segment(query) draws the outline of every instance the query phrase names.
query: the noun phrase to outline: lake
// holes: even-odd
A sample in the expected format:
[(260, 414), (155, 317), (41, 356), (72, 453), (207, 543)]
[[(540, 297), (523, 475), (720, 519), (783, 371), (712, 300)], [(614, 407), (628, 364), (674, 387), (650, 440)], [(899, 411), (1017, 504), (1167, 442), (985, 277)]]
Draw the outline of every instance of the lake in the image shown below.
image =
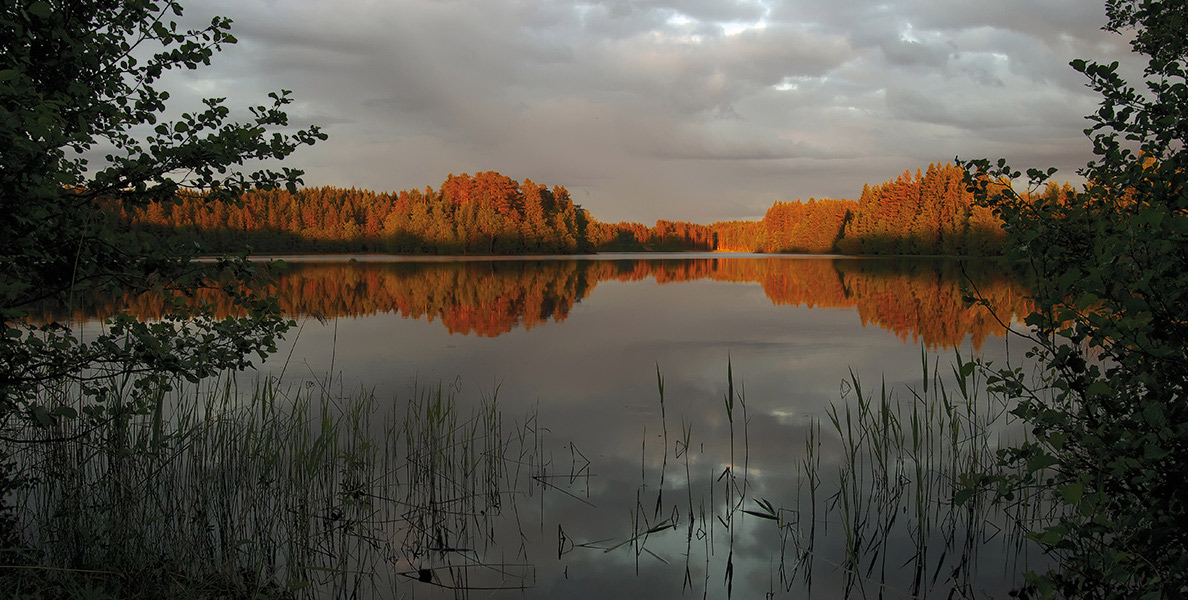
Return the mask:
[[(238, 380), (241, 391), (267, 379), (292, 398), (306, 394), (336, 406), (367, 394), (377, 399), (365, 430), (383, 432), (380, 422), (395, 422), (440, 392), (464, 426), (487, 405), (503, 423), (459, 443), (498, 439), (500, 488), (464, 511), (448, 511), (451, 525), (426, 525), (407, 510), (371, 505), (373, 513), (388, 515), (371, 526), (374, 559), (355, 558), (370, 569), (388, 570), (364, 596), (629, 597), (910, 597), (909, 592), (942, 596), (958, 584), (966, 594), (1002, 595), (1020, 583), (1020, 570), (1036, 557), (1015, 554), (1005, 517), (992, 511), (964, 516), (943, 511), (952, 483), (943, 472), (950, 425), (923, 423), (914, 454), (897, 454), (880, 466), (856, 466), (852, 455), (871, 451), (872, 439), (842, 436), (830, 423), (868, 410), (855, 387), (877, 404), (884, 386), (906, 411), (926, 409), (942, 379), (957, 397), (950, 367), (956, 354), (996, 361), (1022, 358), (1023, 344), (1004, 336), (1030, 310), (1022, 284), (986, 261), (739, 255), (717, 253), (513, 258), (290, 257), (275, 286), (280, 306), (298, 322), (278, 351)], [(92, 314), (107, 314), (125, 302), (144, 319), (159, 316), (163, 303), (149, 296), (98, 304)], [(996, 423), (984, 439), (960, 439), (988, 452), (997, 436), (1018, 434)], [(986, 300), (996, 313), (963, 301), (963, 284)], [(929, 485), (915, 488), (913, 472), (929, 478)], [(443, 487), (427, 501), (444, 503)]]

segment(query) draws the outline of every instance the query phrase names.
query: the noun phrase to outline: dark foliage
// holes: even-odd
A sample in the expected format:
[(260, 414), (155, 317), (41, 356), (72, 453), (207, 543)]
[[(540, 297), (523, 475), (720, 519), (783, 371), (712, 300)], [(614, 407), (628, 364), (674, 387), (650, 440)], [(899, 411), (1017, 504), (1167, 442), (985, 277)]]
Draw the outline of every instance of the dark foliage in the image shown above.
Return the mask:
[[(1072, 62), (1103, 98), (1087, 129), (1096, 157), (1081, 172), (1089, 182), (1077, 193), (1026, 195), (1007, 188), (992, 189), (988, 183), (1022, 177), (1004, 162), (972, 161), (966, 165), (972, 190), (1003, 219), (1010, 257), (1027, 264), (1036, 272), (1035, 300), (1039, 309), (1028, 318), (1036, 345), (1031, 355), (1043, 369), (1037, 384), (1019, 370), (996, 370), (993, 378), (1000, 390), (1020, 399), (1015, 413), (1032, 425), (1033, 441), (1003, 451), (1003, 462), (1026, 469), (1027, 475), (979, 482), (997, 484), (1004, 499), (1014, 498), (1020, 486), (1042, 486), (1067, 510), (1047, 524), (1034, 529), (1032, 536), (1059, 559), (1059, 570), (1033, 577), (1034, 592), (1043, 597), (1112, 598), (1179, 598), (1188, 595), (1188, 401), (1188, 176), (1188, 84), (1183, 62), (1188, 55), (1183, 34), (1188, 6), (1181, 2), (1114, 0), (1107, 2), (1110, 31), (1134, 30), (1133, 49), (1148, 59), (1141, 90), (1120, 77), (1117, 63)], [(1028, 170), (1031, 189), (1039, 189), (1055, 171)]]

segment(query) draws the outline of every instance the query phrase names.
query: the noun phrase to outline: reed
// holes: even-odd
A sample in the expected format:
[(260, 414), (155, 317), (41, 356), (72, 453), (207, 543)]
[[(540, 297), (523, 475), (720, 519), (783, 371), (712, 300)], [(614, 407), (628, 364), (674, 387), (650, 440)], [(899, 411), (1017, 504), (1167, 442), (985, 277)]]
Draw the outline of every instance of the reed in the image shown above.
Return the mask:
[[(337, 398), (323, 392), (293, 393), (264, 382), (244, 398), (231, 382), (171, 394), (160, 391), (149, 412), (111, 412), (117, 416), (100, 422), (63, 421), (49, 429), (30, 426), (6, 433), (39, 442), (10, 446), (9, 459), (24, 487), (12, 497), (21, 544), (19, 552), (10, 552), (1, 575), (13, 597), (230, 598), (353, 597), (415, 585), (443, 588), (522, 588), (532, 584), (532, 568), (491, 559), (493, 522), (507, 517), (501, 509), (516, 490), (508, 478), (509, 467), (537, 451), (532, 429), (510, 431), (494, 396), (464, 415), (452, 394), (437, 390), (416, 390), (410, 399), (383, 402), (368, 392)], [(115, 394), (105, 400), (117, 407), (121, 400)]]
[[(1024, 534), (1038, 521), (1052, 518), (1054, 507), (1039, 493), (1022, 495), (1011, 503), (993, 502), (993, 491), (973, 489), (964, 482), (1000, 469), (997, 450), (1007, 446), (1009, 436), (1026, 435), (1010, 413), (1009, 401), (986, 392), (986, 385), (973, 365), (958, 356), (948, 376), (922, 351), (920, 384), (895, 391), (883, 383), (875, 393), (865, 388), (854, 372), (843, 386), (841, 402), (833, 404), (826, 415), (827, 427), (818, 419), (812, 425), (798, 469), (801, 494), (787, 507), (777, 508), (766, 501), (750, 512), (778, 523), (786, 551), (780, 566), (780, 581), (785, 590), (812, 589), (815, 574), (840, 574), (845, 597), (978, 597), (982, 592), (978, 576), (1022, 583), (1022, 572), (1035, 560)], [(835, 437), (841, 455), (835, 460), (823, 459), (822, 438)], [(984, 552), (992, 554), (983, 561), (979, 555)]]
[[(557, 560), (570, 560), (572, 552), (625, 553), (641, 575), (641, 561), (654, 561), (672, 576), (673, 593), (718, 597), (755, 593), (755, 549), (760, 543), (770, 555), (769, 594), (886, 598), (977, 597), (988, 569), (1001, 581), (1034, 567), (1023, 532), (1052, 519), (1050, 504), (1024, 490), (1012, 503), (992, 502), (991, 493), (962, 483), (1001, 469), (996, 450), (1014, 443), (1009, 403), (987, 392), (978, 372), (960, 360), (947, 371), (921, 351), (922, 380), (915, 387), (870, 389), (852, 372), (835, 404), (822, 416), (809, 419), (799, 459), (790, 461), (792, 496), (758, 497), (776, 490), (750, 471), (762, 446), (752, 447), (746, 394), (732, 364), (728, 362), (722, 404), (724, 428), (709, 439), (696, 439), (693, 420), (681, 414), (679, 435), (667, 431), (673, 402), (657, 368), (659, 444), (640, 443), (640, 482), (623, 506), (594, 506), (589, 485), (598, 468), (571, 442), (565, 446), (570, 464), (552, 459), (553, 445), (534, 410), (519, 421), (506, 419), (495, 394), (465, 412), (449, 388), (416, 389), (408, 398), (382, 400), (367, 392), (333, 396), (330, 385), (312, 385), (298, 393), (264, 383), (242, 394), (230, 381), (158, 392), (137, 412), (121, 404), (118, 387), (107, 400), (109, 419), (62, 419), (49, 428), (28, 424), (5, 435), (39, 441), (8, 446), (9, 460), (24, 488), (11, 494), (21, 544), (6, 553), (0, 574), (13, 597), (311, 598), (422, 595), (466, 596), (479, 590), (528, 590), (536, 585), (536, 547), (561, 505), (626, 512), (625, 534), (581, 540), (571, 537), (581, 524), (557, 520)], [(54, 402), (71, 403), (70, 390), (57, 390)]]
[[(631, 535), (617, 542), (575, 546), (612, 551), (630, 544), (638, 557), (647, 553), (666, 563), (664, 536), (682, 530), (684, 565), (682, 587), (707, 597), (732, 595), (737, 572), (735, 545), (742, 535), (750, 542), (762, 533), (748, 516), (775, 527), (779, 541), (773, 557), (770, 595), (780, 593), (862, 598), (986, 597), (986, 582), (1023, 584), (1022, 572), (1041, 566), (1045, 558), (1033, 549), (1024, 534), (1038, 523), (1052, 521), (1054, 506), (1040, 492), (1020, 494), (1012, 503), (994, 502), (993, 490), (978, 490), (965, 483), (1001, 469), (997, 453), (1027, 431), (1012, 419), (1009, 401), (988, 392), (979, 372), (958, 356), (951, 370), (941, 370), (939, 360), (921, 351), (922, 378), (917, 385), (894, 389), (884, 383), (872, 392), (853, 371), (843, 385), (839, 400), (820, 418), (811, 419), (795, 471), (795, 495), (781, 499), (757, 497), (748, 473), (753, 449), (749, 444), (745, 397), (732, 365), (728, 365), (723, 406), (729, 439), (717, 446), (720, 456), (705, 456), (685, 420), (681, 436), (672, 441), (685, 489), (666, 489), (664, 470), (670, 466), (667, 448), (655, 461), (661, 472), (646, 476), (661, 487), (640, 485), (630, 517)], [(691, 464), (723, 464), (708, 477), (697, 477)], [(663, 379), (658, 375), (662, 428), (666, 419)], [(641, 508), (654, 503), (653, 520), (640, 519)], [(664, 497), (677, 498), (670, 507), (662, 504)], [(698, 445), (704, 456), (691, 457)]]

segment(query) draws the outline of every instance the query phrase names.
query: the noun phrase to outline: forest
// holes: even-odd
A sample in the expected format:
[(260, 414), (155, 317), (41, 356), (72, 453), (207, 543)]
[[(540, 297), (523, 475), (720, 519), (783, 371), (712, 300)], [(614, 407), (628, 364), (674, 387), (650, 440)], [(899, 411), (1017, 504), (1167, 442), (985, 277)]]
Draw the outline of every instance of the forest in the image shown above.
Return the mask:
[[(807, 202), (776, 202), (761, 221), (735, 221), (713, 224), (718, 250), (751, 252), (838, 253), (856, 255), (950, 255), (987, 256), (1001, 254), (1004, 235), (1001, 222), (988, 207), (978, 205), (963, 181), (964, 170), (954, 165), (932, 163), (925, 171), (905, 172), (895, 179), (876, 185), (864, 185), (859, 200), (811, 199)], [(1052, 186), (1044, 193), (1071, 193), (1071, 188), (1058, 189)]]
[(709, 225), (659, 219), (653, 227), (633, 222), (603, 223), (573, 202), (566, 187), (517, 180), (493, 171), (448, 176), (438, 187), (379, 193), (367, 190), (326, 187), (248, 191), (232, 201), (209, 200), (198, 193), (182, 191), (173, 202), (158, 202), (139, 207), (111, 204), (110, 209), (121, 228), (160, 235), (180, 235), (214, 252), (370, 252), (457, 255), (562, 254), (604, 251), (729, 251), (742, 252), (877, 255), (998, 255), (1002, 250), (1003, 228), (989, 208), (975, 204), (963, 181), (963, 170), (952, 164), (935, 164), (880, 184), (864, 186), (858, 200), (811, 198), (807, 201), (775, 202), (761, 220), (720, 222)]
[(653, 228), (637, 223), (604, 224), (593, 220), (573, 202), (564, 186), (549, 187), (526, 178), (522, 183), (492, 171), (449, 176), (435, 191), (431, 186), (392, 193), (328, 187), (305, 188), (294, 192), (283, 189), (256, 190), (245, 193), (233, 202), (209, 201), (198, 193), (182, 192), (174, 202), (153, 203), (141, 208), (112, 205), (111, 209), (123, 227), (161, 235), (181, 235), (189, 241), (201, 241), (209, 251), (236, 252), (249, 248), (257, 252), (384, 252), (397, 254), (490, 255), (515, 254), (564, 254), (602, 250), (658, 250), (713, 249), (713, 234), (709, 227), (681, 222), (659, 221)]

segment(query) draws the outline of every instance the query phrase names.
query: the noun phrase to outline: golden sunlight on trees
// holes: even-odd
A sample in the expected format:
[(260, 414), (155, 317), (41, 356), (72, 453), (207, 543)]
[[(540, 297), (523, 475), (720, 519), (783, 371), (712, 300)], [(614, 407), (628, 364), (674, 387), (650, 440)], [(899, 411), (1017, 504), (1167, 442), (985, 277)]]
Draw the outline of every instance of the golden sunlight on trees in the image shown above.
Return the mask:
[(906, 171), (897, 178), (874, 186), (864, 185), (858, 200), (811, 199), (807, 202), (776, 202), (761, 221), (735, 221), (715, 223), (713, 227), (720, 250), (755, 252), (827, 253), (834, 252), (859, 255), (996, 255), (1001, 252), (1003, 236), (1001, 222), (988, 208), (976, 205), (963, 182), (964, 170), (950, 164), (940, 165), (933, 163), (923, 173)]
[(894, 180), (877, 185), (864, 187), (852, 219), (838, 245), (838, 249), (849, 254), (924, 254), (979, 255), (996, 254), (1000, 251), (1002, 239), (1001, 226), (987, 208), (974, 206), (973, 197), (965, 188), (962, 169), (950, 164), (941, 165), (931, 164), (923, 174), (918, 170), (913, 174), (906, 171)]
[[(436, 191), (431, 187), (388, 193), (328, 187), (247, 191), (235, 200), (215, 202), (182, 190), (176, 202), (159, 202), (138, 206), (110, 205), (123, 227), (164, 237), (179, 233), (213, 251), (302, 252), (384, 252), (402, 254), (506, 255), (517, 254), (565, 254), (596, 251), (714, 251), (781, 253), (885, 255), (896, 254), (999, 255), (1003, 237), (1001, 222), (987, 207), (977, 206), (962, 182), (963, 170), (952, 165), (930, 164), (926, 171), (907, 172), (882, 184), (864, 186), (858, 200), (810, 198), (807, 202), (775, 202), (760, 221), (734, 221), (703, 225), (683, 221), (659, 220), (652, 226), (634, 222), (603, 223), (574, 203), (565, 187), (544, 185), (527, 178), (521, 182), (493, 171), (448, 176)], [(1043, 194), (1069, 194), (1069, 189), (1053, 188)]]
[(244, 193), (236, 202), (211, 203), (183, 191), (175, 204), (161, 203), (142, 208), (113, 206), (121, 221), (132, 229), (165, 235), (179, 232), (216, 250), (295, 251), (374, 251), (429, 254), (491, 254), (570, 253), (580, 250), (585, 215), (561, 185), (550, 189), (526, 179), (523, 184), (491, 171), (475, 174), (449, 175), (436, 192), (432, 187), (389, 193), (327, 187), (297, 190), (255, 190)]

